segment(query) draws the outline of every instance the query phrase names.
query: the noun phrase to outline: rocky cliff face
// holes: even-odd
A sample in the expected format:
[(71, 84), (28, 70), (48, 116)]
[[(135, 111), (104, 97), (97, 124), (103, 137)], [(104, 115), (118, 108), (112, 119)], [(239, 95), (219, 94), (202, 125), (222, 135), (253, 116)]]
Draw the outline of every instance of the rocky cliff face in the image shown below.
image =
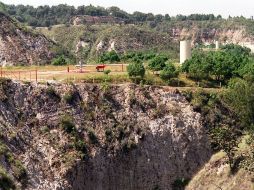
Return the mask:
[[(72, 189), (76, 190), (87, 189), (91, 190), (110, 189), (132, 190), (137, 189), (157, 189), (168, 190), (173, 189), (179, 179), (189, 179), (204, 165), (211, 155), (209, 142), (201, 122), (200, 114), (194, 112), (183, 96), (176, 91), (157, 87), (141, 87), (133, 85), (116, 86), (83, 84), (54, 84), (49, 85), (21, 84), (2, 79), (0, 98), (0, 117), (1, 143), (9, 153), (2, 153), (0, 161), (1, 169), (18, 188), (25, 189)], [(20, 160), (21, 164), (13, 164), (13, 159), (9, 159), (11, 154), (15, 160)], [(23, 175), (17, 175), (17, 168), (23, 168)]]
[(161, 25), (156, 29), (167, 33), (176, 41), (187, 39), (191, 39), (193, 45), (198, 44), (202, 44), (209, 45), (215, 43), (215, 41), (219, 41), (222, 44), (232, 43), (242, 45), (250, 48), (254, 53), (254, 39), (252, 33), (248, 27), (248, 25), (244, 25), (243, 23), (239, 23), (235, 21), (226, 20), (222, 21), (210, 21), (212, 22), (206, 21), (203, 22), (199, 21), (186, 21), (180, 22), (168, 27)]
[(21, 28), (16, 22), (7, 16), (0, 12), (0, 65), (4, 66), (6, 65), (10, 66), (11, 65), (30, 65), (34, 64), (36, 65), (50, 63), (50, 61), (54, 55), (51, 49), (54, 45), (52, 42), (48, 40), (45, 36), (33, 33), (25, 28)]

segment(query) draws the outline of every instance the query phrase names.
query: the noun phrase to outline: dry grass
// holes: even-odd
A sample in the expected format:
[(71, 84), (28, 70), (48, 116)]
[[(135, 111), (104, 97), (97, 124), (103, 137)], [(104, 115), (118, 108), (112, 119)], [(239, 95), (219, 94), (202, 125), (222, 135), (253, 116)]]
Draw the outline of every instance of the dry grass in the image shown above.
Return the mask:
[[(229, 190), (254, 190), (253, 173), (241, 168), (233, 175), (230, 171), (229, 163), (228, 165), (227, 160), (226, 154), (222, 151), (220, 151), (212, 156), (210, 160), (193, 178), (185, 190), (197, 190), (195, 189), (204, 190), (214, 190), (218, 189)], [(247, 135), (243, 137), (238, 149), (237, 154), (240, 155), (245, 152), (248, 147), (245, 142), (248, 137)]]
[[(96, 69), (96, 65), (85, 65), (82, 70), (82, 72), (79, 71), (81, 70), (73, 65), (65, 66), (55, 66), (49, 65), (47, 66), (31, 66), (27, 67), (23, 66), (15, 67), (6, 67), (2, 69), (2, 77), (10, 78), (16, 80), (22, 80), (26, 81), (27, 80), (31, 81), (36, 80), (36, 71), (37, 73), (37, 80), (39, 81), (54, 80), (61, 80), (59, 81), (73, 79), (84, 80), (88, 80), (105, 77), (105, 74), (102, 72), (97, 72)], [(116, 78), (115, 76), (127, 76), (126, 69), (127, 71), (127, 65), (106, 65), (105, 70), (109, 70), (113, 71), (109, 74), (115, 77), (112, 78)], [(69, 68), (69, 73), (67, 70), (68, 66)], [(120, 78), (124, 78), (122, 77), (117, 77)]]

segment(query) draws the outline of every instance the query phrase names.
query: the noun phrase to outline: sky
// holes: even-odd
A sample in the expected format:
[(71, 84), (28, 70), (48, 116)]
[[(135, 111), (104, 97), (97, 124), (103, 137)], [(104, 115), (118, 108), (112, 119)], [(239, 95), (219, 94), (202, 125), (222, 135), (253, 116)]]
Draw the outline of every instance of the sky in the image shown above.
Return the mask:
[(168, 14), (174, 16), (178, 14), (182, 14), (186, 15), (194, 13), (201, 13), (208, 14), (212, 13), (216, 15), (220, 14), (224, 17), (233, 16), (240, 16), (242, 15), (246, 17), (254, 16), (254, 0), (173, 0), (112, 0), (73, 0), (69, 1), (65, 0), (12, 0), (2, 0), (3, 3), (8, 4), (20, 4), (37, 6), (42, 5), (51, 5), (65, 4), (77, 6), (83, 5), (87, 5), (91, 4), (97, 6), (101, 6), (105, 7), (116, 6), (130, 13), (136, 11), (140, 11), (146, 13), (150, 12), (156, 14)]

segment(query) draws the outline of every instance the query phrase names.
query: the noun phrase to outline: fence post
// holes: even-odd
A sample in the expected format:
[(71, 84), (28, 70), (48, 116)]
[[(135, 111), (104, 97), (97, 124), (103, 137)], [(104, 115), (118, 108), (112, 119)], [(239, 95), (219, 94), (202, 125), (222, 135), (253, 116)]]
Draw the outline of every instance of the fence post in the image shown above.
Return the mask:
[(38, 80), (37, 75), (37, 68), (35, 71), (36, 82), (37, 84), (37, 78)]
[(67, 68), (67, 72), (69, 73), (69, 65)]

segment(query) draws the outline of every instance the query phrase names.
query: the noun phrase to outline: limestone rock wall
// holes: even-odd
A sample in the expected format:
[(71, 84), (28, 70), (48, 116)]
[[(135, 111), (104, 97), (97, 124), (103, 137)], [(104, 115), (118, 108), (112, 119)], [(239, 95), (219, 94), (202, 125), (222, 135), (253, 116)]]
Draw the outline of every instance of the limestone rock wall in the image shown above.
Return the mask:
[[(182, 95), (175, 90), (157, 87), (141, 87), (133, 85), (126, 85), (112, 86), (84, 84), (43, 84), (39, 85), (31, 84), (21, 84), (8, 81), (3, 84), (2, 92), (3, 96), (0, 102), (0, 120), (2, 124), (0, 128), (3, 134), (1, 138), (15, 155), (17, 159), (21, 160), (28, 172), (28, 184), (22, 189), (68, 189), (81, 190), (86, 189), (93, 190), (115, 190), (156, 189), (169, 190), (173, 188), (172, 184), (178, 179), (190, 179), (209, 160), (211, 153), (209, 142), (205, 130), (202, 126), (200, 114), (193, 111), (191, 107)], [(86, 144), (87, 152), (84, 156), (75, 147), (74, 136), (65, 132), (61, 126), (61, 119), (68, 114), (73, 119), (78, 137)], [(66, 94), (72, 92), (72, 101), (67, 103)], [(96, 142), (91, 140), (91, 130), (97, 138)]]
[(50, 62), (54, 55), (53, 51), (50, 50), (53, 45), (54, 44), (45, 37), (45, 36), (33, 33), (24, 28), (22, 28), (13, 20), (7, 16), (0, 12), (0, 66), (23, 65), (33, 65), (46, 64)]

